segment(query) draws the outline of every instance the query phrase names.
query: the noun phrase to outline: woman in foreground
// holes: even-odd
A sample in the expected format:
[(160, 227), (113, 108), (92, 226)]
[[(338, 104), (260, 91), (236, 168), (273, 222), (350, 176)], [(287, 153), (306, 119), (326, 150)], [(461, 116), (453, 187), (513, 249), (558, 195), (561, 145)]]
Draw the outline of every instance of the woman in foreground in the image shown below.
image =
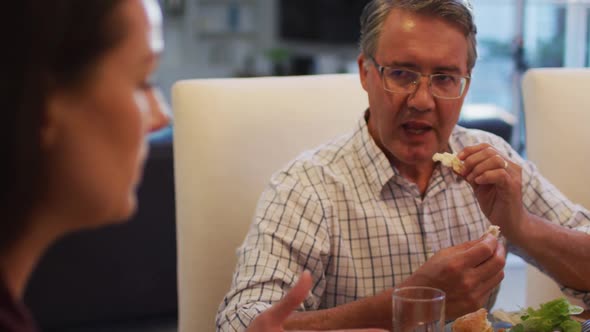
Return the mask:
[[(78, 230), (98, 227), (128, 219), (136, 210), (136, 194), (148, 148), (146, 134), (167, 126), (170, 115), (157, 90), (149, 83), (163, 48), (160, 10), (156, 0), (22, 0), (8, 3), (4, 16), (16, 16), (18, 24), (12, 27), (9, 19), (3, 19), (6, 49), (0, 55), (4, 68), (1, 92), (4, 106), (0, 171), (2, 179), (0, 203), (2, 215), (0, 222), (0, 331), (13, 332), (37, 331), (33, 319), (21, 300), (29, 277), (42, 254), (51, 244), (65, 234)], [(251, 332), (269, 332), (282, 331), (282, 322), (303, 300), (311, 287), (311, 277), (304, 273), (300, 281), (285, 299), (262, 315), (249, 327)]]
[(0, 331), (35, 331), (33, 320), (21, 301), (29, 276), (46, 248), (63, 235), (76, 230), (92, 228), (128, 219), (136, 208), (136, 190), (147, 153), (146, 134), (168, 125), (169, 118), (149, 80), (163, 46), (158, 30), (153, 28), (161, 22), (156, 2), (135, 0), (21, 0), (9, 3), (2, 24), (7, 24), (9, 16), (16, 16), (19, 25), (5, 28), (5, 47), (1, 56), (5, 68), (1, 92), (3, 101), (2, 162), (0, 241)]

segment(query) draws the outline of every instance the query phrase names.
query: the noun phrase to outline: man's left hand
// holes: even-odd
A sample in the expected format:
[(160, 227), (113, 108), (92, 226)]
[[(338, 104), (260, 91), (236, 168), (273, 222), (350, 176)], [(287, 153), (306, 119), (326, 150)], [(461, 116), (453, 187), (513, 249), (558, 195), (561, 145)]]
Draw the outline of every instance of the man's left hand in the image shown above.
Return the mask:
[[(261, 314), (255, 319), (249, 327), (246, 332), (287, 332), (283, 329), (283, 325), (287, 318), (293, 311), (297, 309), (304, 300), (311, 289), (312, 285), (312, 279), (311, 275), (308, 271), (304, 271), (301, 275), (297, 283), (286, 295), (283, 299)], [(333, 330), (333, 332), (388, 332), (380, 329), (356, 329), (354, 330)], [(298, 332), (318, 332), (320, 331), (300, 331)], [(291, 332), (297, 332), (293, 330), (288, 330)]]
[(500, 226), (502, 232), (508, 239), (519, 234), (526, 215), (522, 202), (522, 168), (498, 151), (491, 145), (485, 143), (465, 148), (458, 156), (464, 163), (465, 168), (462, 174), (468, 182), (472, 186), (481, 209), (492, 224)]

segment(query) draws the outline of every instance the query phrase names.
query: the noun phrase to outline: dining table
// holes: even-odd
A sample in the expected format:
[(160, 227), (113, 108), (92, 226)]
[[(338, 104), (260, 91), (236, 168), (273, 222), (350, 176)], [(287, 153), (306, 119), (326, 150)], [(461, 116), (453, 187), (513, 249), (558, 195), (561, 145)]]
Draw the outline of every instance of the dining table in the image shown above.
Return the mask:
[(577, 317), (583, 320), (590, 320), (590, 309), (583, 311), (581, 314), (577, 315)]

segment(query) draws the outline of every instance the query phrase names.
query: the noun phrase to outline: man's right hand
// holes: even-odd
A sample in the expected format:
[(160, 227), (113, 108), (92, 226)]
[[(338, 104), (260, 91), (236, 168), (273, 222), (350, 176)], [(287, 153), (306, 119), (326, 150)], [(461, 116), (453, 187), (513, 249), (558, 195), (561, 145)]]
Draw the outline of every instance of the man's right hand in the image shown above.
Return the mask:
[(498, 286), (504, 277), (505, 255), (505, 248), (494, 235), (486, 234), (482, 238), (444, 249), (438, 252), (424, 264), (405, 282), (402, 286), (429, 286), (443, 290), (446, 294), (446, 319), (454, 319), (460, 316), (478, 309), (485, 305), (494, 289)]

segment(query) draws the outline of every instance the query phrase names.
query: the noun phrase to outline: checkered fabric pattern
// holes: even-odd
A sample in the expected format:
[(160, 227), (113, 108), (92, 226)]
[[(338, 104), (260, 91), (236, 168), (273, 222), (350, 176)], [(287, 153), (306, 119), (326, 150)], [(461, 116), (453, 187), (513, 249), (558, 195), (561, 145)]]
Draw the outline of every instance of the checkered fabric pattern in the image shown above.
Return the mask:
[[(481, 210), (469, 184), (446, 168), (437, 166), (423, 199), (417, 186), (400, 175), (372, 139), (363, 116), (353, 132), (318, 148), (304, 153), (282, 170), (275, 174), (260, 199), (251, 228), (243, 244), (238, 251), (238, 262), (231, 289), (222, 302), (217, 317), (217, 331), (243, 331), (256, 316), (281, 299), (294, 284), (299, 274), (306, 269), (312, 272), (314, 283), (312, 291), (300, 310), (313, 310), (333, 307), (373, 295), (401, 283), (439, 250), (481, 237), (490, 224)], [(452, 151), (459, 151), (468, 146), (484, 142), (490, 143), (506, 156), (523, 167), (523, 201), (529, 211), (566, 227), (590, 233), (590, 214), (584, 208), (569, 201), (553, 186), (539, 174), (533, 164), (524, 160), (502, 139), (486, 132), (456, 127), (451, 136), (449, 144)], [(590, 295), (578, 291), (575, 295), (590, 304)], [(509, 250), (530, 261), (528, 257), (509, 245)], [(493, 304), (495, 294), (491, 297), (489, 305)]]

